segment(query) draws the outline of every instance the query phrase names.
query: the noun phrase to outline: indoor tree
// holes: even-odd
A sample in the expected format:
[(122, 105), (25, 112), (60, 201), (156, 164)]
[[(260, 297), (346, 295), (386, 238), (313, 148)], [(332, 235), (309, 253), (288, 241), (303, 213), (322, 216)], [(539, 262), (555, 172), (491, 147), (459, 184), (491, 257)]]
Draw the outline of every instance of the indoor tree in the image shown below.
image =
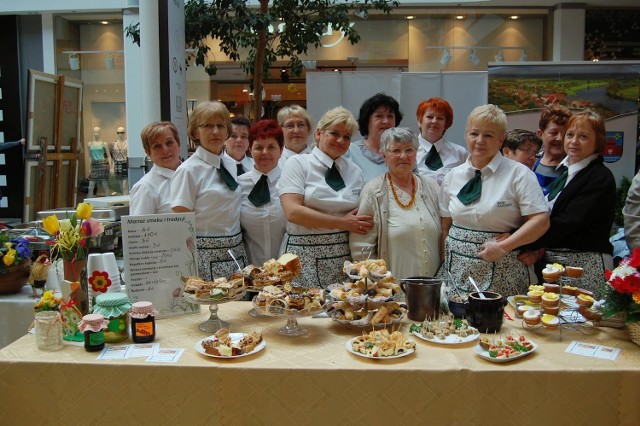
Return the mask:
[(217, 70), (215, 63), (206, 63), (207, 54), (211, 48), (206, 44), (209, 37), (219, 41), (220, 50), (234, 61), (238, 61), (245, 72), (252, 76), (254, 92), (252, 110), (252, 117), (261, 117), (263, 76), (277, 59), (288, 60), (288, 65), (294, 75), (301, 75), (303, 66), (299, 56), (306, 54), (310, 46), (320, 47), (323, 34), (329, 25), (334, 30), (344, 32), (344, 38), (355, 45), (361, 38), (353, 26), (350, 16), (356, 13), (360, 16), (366, 16), (373, 9), (388, 13), (400, 3), (396, 0), (259, 0), (259, 7), (250, 5), (248, 0), (190, 0), (185, 3), (185, 38), (187, 47), (194, 50), (195, 61), (197, 65), (204, 66), (208, 75), (215, 75)]

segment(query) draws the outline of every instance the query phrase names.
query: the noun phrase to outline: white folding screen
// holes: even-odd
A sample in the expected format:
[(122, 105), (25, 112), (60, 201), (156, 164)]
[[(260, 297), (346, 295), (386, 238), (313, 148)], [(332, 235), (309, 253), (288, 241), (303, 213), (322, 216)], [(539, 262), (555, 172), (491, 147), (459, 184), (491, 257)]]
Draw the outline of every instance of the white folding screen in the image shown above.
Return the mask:
[[(350, 110), (357, 119), (362, 102), (377, 93), (382, 92), (395, 98), (400, 104), (400, 109), (404, 116), (400, 125), (418, 131), (416, 112), (417, 105), (423, 100), (433, 97), (440, 97), (447, 100), (452, 106), (454, 113), (454, 124), (446, 133), (448, 139), (464, 146), (464, 128), (467, 116), (474, 107), (486, 103), (488, 95), (488, 72), (415, 73), (385, 72), (309, 72), (306, 79), (307, 95), (307, 108), (315, 122), (329, 109), (341, 105)], [(358, 135), (354, 140), (360, 139)]]

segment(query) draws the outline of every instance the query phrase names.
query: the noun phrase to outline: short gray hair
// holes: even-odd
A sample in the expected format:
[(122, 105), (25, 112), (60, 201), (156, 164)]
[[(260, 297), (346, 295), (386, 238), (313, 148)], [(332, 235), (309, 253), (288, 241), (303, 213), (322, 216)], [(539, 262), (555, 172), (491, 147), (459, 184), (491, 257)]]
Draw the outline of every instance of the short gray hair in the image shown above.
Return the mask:
[(381, 148), (380, 148), (382, 152), (389, 152), (390, 147), (393, 142), (396, 142), (401, 144), (410, 145), (417, 150), (418, 148), (418, 140), (417, 136), (411, 129), (404, 127), (396, 127), (385, 130), (381, 136)]

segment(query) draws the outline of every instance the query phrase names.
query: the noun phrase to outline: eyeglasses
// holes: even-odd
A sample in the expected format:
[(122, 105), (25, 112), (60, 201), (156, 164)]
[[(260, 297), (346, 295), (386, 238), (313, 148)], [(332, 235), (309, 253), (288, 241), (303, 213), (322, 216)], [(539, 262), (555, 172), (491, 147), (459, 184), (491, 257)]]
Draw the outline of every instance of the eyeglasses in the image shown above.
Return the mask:
[(226, 125), (222, 124), (212, 124), (206, 123), (208, 124), (203, 124), (198, 126), (198, 127), (207, 131), (213, 131), (214, 129), (221, 130), (226, 129)]
[(534, 148), (524, 148), (518, 147), (517, 150), (519, 150), (529, 155), (530, 156), (535, 155), (537, 154), (539, 150)]
[(126, 132), (117, 132), (117, 134), (123, 134)]
[(403, 154), (409, 157), (415, 154), (416, 150), (413, 148), (407, 148), (403, 149), (394, 149), (390, 151), (387, 151), (387, 155), (388, 154), (392, 156), (399, 157), (403, 155)]
[(299, 122), (301, 123), (289, 123), (284, 125), (283, 128), (287, 130), (293, 130), (297, 128), (301, 129), (305, 129), (307, 126), (307, 124), (303, 122)]

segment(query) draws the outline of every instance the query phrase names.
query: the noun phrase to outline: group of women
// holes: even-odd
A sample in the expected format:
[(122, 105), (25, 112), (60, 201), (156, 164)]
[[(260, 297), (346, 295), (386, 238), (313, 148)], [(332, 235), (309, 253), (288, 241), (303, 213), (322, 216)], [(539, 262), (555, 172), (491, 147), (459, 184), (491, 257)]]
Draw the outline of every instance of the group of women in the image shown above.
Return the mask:
[[(253, 167), (239, 175), (244, 158), (223, 154), (223, 146), (234, 130), (226, 107), (218, 102), (202, 102), (194, 110), (189, 123), (189, 135), (198, 145), (195, 153), (181, 165), (177, 153), (180, 143), (174, 126), (167, 122), (149, 124), (141, 134), (145, 151), (156, 165), (131, 191), (131, 214), (137, 214), (169, 212), (195, 212), (199, 273), (205, 280), (226, 275), (238, 269), (228, 250), (243, 264), (259, 264), (284, 252), (298, 253), (303, 267), (300, 285), (324, 287), (343, 280), (343, 261), (382, 257), (397, 277), (420, 276), (452, 277), (453, 284), (467, 290), (466, 280), (471, 275), (482, 288), (505, 294), (521, 294), (536, 280), (532, 264), (549, 260), (585, 268), (584, 286), (599, 294), (605, 267), (611, 267), (611, 249), (607, 236), (613, 220), (615, 181), (599, 155), (604, 149), (604, 121), (594, 112), (575, 113), (566, 124), (564, 147), (567, 155), (561, 163), (568, 168), (546, 197), (534, 173), (527, 167), (499, 154), (508, 125), (504, 112), (492, 104), (476, 107), (467, 118), (465, 133), (467, 149), (443, 138), (453, 121), (453, 112), (447, 101), (436, 97), (422, 102), (415, 112), (420, 135), (398, 125), (403, 118), (396, 100), (380, 93), (363, 103), (358, 120), (343, 106), (325, 112), (312, 133), (310, 115), (300, 106), (285, 107), (278, 113), (278, 121), (260, 120), (248, 129), (248, 147)], [(350, 143), (359, 127), (364, 140)], [(315, 146), (308, 146), (307, 137), (314, 135)]]

